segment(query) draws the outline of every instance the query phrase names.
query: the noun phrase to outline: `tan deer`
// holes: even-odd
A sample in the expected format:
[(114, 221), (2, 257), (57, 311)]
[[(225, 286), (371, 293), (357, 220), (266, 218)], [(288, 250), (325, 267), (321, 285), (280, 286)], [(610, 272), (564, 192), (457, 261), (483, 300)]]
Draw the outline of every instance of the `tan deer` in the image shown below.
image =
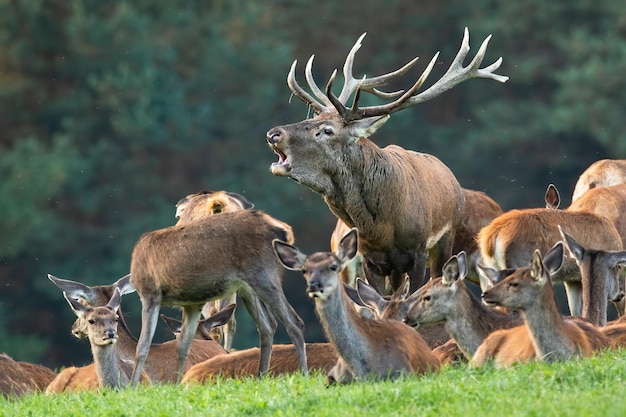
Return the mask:
[[(258, 376), (260, 348), (251, 348), (233, 352), (228, 354), (220, 355), (195, 365), (188, 370), (183, 377), (181, 384), (199, 383), (204, 384), (213, 382), (218, 378), (241, 378)], [(328, 373), (337, 362), (338, 356), (334, 347), (329, 343), (306, 343), (307, 364), (309, 372), (318, 372)], [(291, 344), (287, 345), (277, 344), (272, 347), (272, 354), (268, 374), (274, 376), (298, 372), (300, 368), (295, 347)]]
[(7, 354), (3, 353), (0, 356), (0, 394), (6, 398), (17, 397), (36, 392), (44, 391), (49, 383), (55, 378), (55, 373), (50, 369), (42, 365), (20, 361), (16, 361)]
[(575, 186), (572, 197), (572, 203), (577, 200), (588, 190), (601, 186), (608, 186), (626, 183), (626, 160), (604, 159), (595, 162), (588, 167), (580, 176)]
[[(604, 217), (585, 210), (558, 210), (551, 208), (537, 208), (533, 209), (511, 210), (499, 216), (479, 232), (477, 239), (481, 254), (481, 261), (485, 266), (498, 270), (523, 267), (528, 265), (535, 250), (545, 253), (557, 242), (561, 240), (559, 226), (584, 247), (593, 250), (618, 251), (623, 249), (620, 235), (611, 221)], [(586, 317), (583, 313), (583, 302), (582, 295), (583, 287), (588, 284), (584, 282), (576, 262), (568, 257), (560, 271), (552, 279), (564, 282), (571, 314), (590, 319), (596, 324), (603, 325), (606, 321), (606, 311), (596, 317)], [(618, 302), (623, 298), (623, 291), (619, 290), (606, 295), (611, 301)], [(603, 277), (590, 276), (586, 278), (594, 280)], [(607, 289), (613, 289), (614, 285), (606, 284)], [(609, 280), (618, 278), (603, 276)]]
[[(105, 306), (93, 307), (88, 307), (69, 296), (65, 293), (63, 294), (72, 310), (86, 325), (86, 331), (91, 347), (99, 388), (120, 388), (128, 385), (133, 367), (132, 361), (124, 360), (118, 351), (116, 343), (118, 338), (117, 334), (118, 320), (117, 311), (121, 302), (121, 292), (116, 288), (111, 299)], [(141, 380), (146, 383), (150, 383), (149, 377), (144, 372), (141, 376)]]
[(307, 374), (306, 355), (304, 345), (303, 322), (288, 302), (282, 289), (281, 278), (284, 271), (274, 253), (271, 241), (277, 239), (293, 242), (293, 234), (290, 226), (260, 211), (243, 210), (211, 216), (183, 225), (178, 225), (144, 234), (135, 246), (132, 254), (130, 279), (142, 302), (142, 327), (135, 357), (135, 368), (132, 381), (135, 386), (147, 359), (156, 326), (161, 304), (182, 307), (183, 325), (180, 337), (177, 341), (177, 368), (180, 381), (183, 374), (187, 357), (204, 303), (235, 293), (241, 298), (256, 324), (260, 339), (261, 354), (259, 372), (262, 377), (268, 371), (274, 333), (276, 326), (276, 318), (284, 325), (297, 351), (302, 373)]
[[(432, 279), (425, 285), (410, 296), (408, 301), (409, 307), (405, 317), (406, 324), (417, 329), (443, 323), (444, 328), (454, 340), (467, 359), (471, 358), (489, 334), (496, 330), (518, 326), (523, 324), (522, 318), (517, 313), (505, 314), (501, 313), (487, 307), (477, 298), (465, 284), (465, 278), (467, 274), (467, 259), (464, 251), (450, 258), (444, 266), (442, 277)], [(532, 346), (527, 343), (532, 354)]]
[[(254, 204), (250, 202), (243, 196), (237, 193), (225, 191), (202, 191), (184, 197), (177, 202), (175, 216), (178, 220), (176, 225), (186, 224), (215, 214), (232, 212), (242, 210), (250, 210), (254, 208)], [(236, 316), (233, 314), (227, 324), (216, 329), (223, 334), (224, 347), (227, 352), (231, 350), (236, 330)], [(222, 299), (210, 302), (205, 305), (203, 312), (204, 317), (209, 317), (211, 308), (215, 311), (223, 309), (227, 306), (236, 302), (236, 293), (228, 295)]]
[(432, 372), (439, 369), (439, 362), (421, 336), (409, 327), (396, 320), (368, 319), (360, 316), (351, 305), (352, 301), (346, 295), (339, 277), (340, 270), (358, 253), (358, 236), (357, 229), (353, 229), (342, 240), (336, 253), (320, 252), (307, 256), (290, 244), (277, 240), (273, 242), (276, 253), (286, 269), (302, 271), (306, 280), (308, 295), (315, 300), (315, 308), (327, 338), (337, 351), (339, 359), (328, 375), (328, 382), (341, 384), (368, 379), (394, 379), (403, 374)]
[[(66, 292), (69, 297), (80, 300), (87, 306), (95, 307), (106, 305), (116, 289), (123, 295), (136, 291), (130, 282), (130, 275), (126, 275), (110, 285), (89, 286), (79, 282), (59, 278), (49, 274), (48, 278), (62, 291)], [(149, 355), (144, 368), (153, 383), (160, 383), (175, 382), (177, 378), (177, 365), (174, 359), (176, 355), (176, 340), (151, 345)], [(95, 367), (88, 365), (89, 369), (72, 367), (71, 373), (66, 367), (66, 375), (58, 376), (55, 386), (48, 389), (52, 392), (58, 392), (83, 388), (94, 389)], [(187, 368), (209, 358), (226, 352), (214, 339), (206, 339), (202, 332), (192, 341), (187, 363)], [(138, 343), (137, 340), (130, 330), (124, 318), (123, 312), (120, 305), (117, 312), (119, 318), (117, 348), (122, 358), (133, 362)], [(72, 333), (77, 337), (86, 337), (84, 322), (78, 319), (72, 328)], [(216, 320), (207, 320), (207, 324), (211, 326), (222, 326), (225, 322), (223, 317), (218, 316)], [(91, 383), (81, 381), (87, 381), (91, 378)]]
[[(278, 161), (271, 165), (273, 175), (288, 177), (322, 195), (333, 214), (348, 226), (359, 228), (359, 246), (364, 257), (368, 282), (383, 293), (385, 277), (389, 275), (393, 290), (401, 286), (405, 272), (419, 285), (423, 283), (428, 258), (432, 275), (440, 273), (442, 265), (451, 255), (455, 233), (462, 219), (463, 195), (460, 185), (451, 171), (434, 156), (406, 150), (393, 144), (382, 149), (368, 138), (389, 119), (391, 113), (429, 100), (460, 83), (471, 78), (485, 78), (503, 82), (509, 78), (492, 73), (501, 65), (501, 58), (486, 68), (480, 68), (490, 36), (482, 44), (477, 54), (467, 67), (462, 66), (469, 50), (469, 35), (466, 28), (460, 50), (445, 75), (424, 92), (417, 93), (438, 59), (437, 53), (414, 85), (406, 91), (386, 93), (379, 89), (407, 72), (416, 62), (416, 58), (397, 71), (371, 78), (355, 78), (352, 71), (354, 58), (364, 36), (359, 38), (349, 53), (343, 67), (344, 85), (338, 97), (333, 94), (332, 87), (336, 73), (332, 74), (324, 92), (317, 86), (312, 75), (312, 56), (305, 68), (306, 79), (312, 94), (300, 86), (295, 79), (295, 61), (286, 80), (293, 94), (312, 107), (317, 114), (314, 118), (270, 129), (266, 135), (269, 146), (278, 156)], [(387, 99), (396, 99), (386, 104), (359, 108), (360, 95), (366, 92)], [(352, 95), (352, 106), (346, 104)]]
[(602, 335), (596, 327), (587, 323), (582, 326), (577, 322), (564, 320), (558, 309), (549, 271), (558, 269), (563, 261), (563, 243), (559, 241), (549, 253), (557, 256), (547, 256), (543, 258), (538, 250), (533, 253), (529, 267), (520, 268), (512, 274), (483, 293), (482, 300), (489, 305), (500, 305), (520, 311), (534, 347), (537, 359), (544, 361), (557, 361), (592, 355), (594, 351), (608, 346), (608, 339)]

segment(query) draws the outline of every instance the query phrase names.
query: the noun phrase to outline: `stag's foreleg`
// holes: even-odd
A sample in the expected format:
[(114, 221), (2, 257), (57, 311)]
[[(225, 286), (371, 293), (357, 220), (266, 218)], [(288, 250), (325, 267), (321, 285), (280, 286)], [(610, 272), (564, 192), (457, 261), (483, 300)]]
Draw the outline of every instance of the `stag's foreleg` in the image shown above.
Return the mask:
[(184, 306), (182, 314), (182, 324), (181, 333), (177, 341), (177, 382), (181, 381), (184, 371), (185, 363), (201, 317), (201, 312), (202, 304), (198, 305)]
[(142, 375), (142, 371), (146, 362), (150, 347), (156, 329), (162, 298), (161, 293), (144, 295), (140, 293), (142, 305), (142, 324), (141, 331), (136, 350), (135, 359), (135, 364), (131, 378), (131, 386), (136, 387)]

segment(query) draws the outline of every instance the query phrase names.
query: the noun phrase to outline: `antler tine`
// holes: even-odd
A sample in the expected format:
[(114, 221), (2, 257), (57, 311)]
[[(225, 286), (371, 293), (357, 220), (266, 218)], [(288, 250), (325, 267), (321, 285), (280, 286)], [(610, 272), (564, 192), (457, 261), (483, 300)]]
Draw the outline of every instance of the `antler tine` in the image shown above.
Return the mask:
[(332, 106), (332, 105), (328, 98), (324, 93), (317, 85), (314, 80), (312, 74), (312, 64), (314, 59), (314, 55), (311, 55), (306, 65), (305, 69), (305, 73), (306, 79), (310, 89), (313, 93), (323, 104), (327, 108)]
[(331, 75), (327, 84), (326, 89), (326, 94), (331, 103), (339, 114), (343, 120), (348, 120), (347, 116), (349, 111), (344, 104), (344, 103), (339, 100), (332, 92), (332, 83), (333, 83), (337, 73), (336, 68)]
[(307, 92), (298, 84), (295, 78), (295, 71), (297, 60), (294, 60), (289, 72), (287, 79), (288, 86), (289, 86), (293, 94), (307, 104), (311, 106), (319, 113), (323, 112), (326, 108), (322, 104), (317, 101)]
[(363, 33), (357, 40), (351, 49), (346, 58), (343, 69), (344, 81), (344, 86), (343, 86), (339, 96), (339, 101), (344, 104), (346, 103), (349, 97), (356, 89), (361, 81), (354, 78), (352, 69), (355, 55), (358, 50), (361, 46), (361, 43), (366, 34), (367, 33)]
[(491, 35), (488, 36), (482, 43), (475, 57), (467, 67), (463, 67), (463, 62), (469, 50), (469, 32), (466, 26), (461, 47), (454, 60), (444, 75), (428, 89), (421, 93), (408, 99), (396, 109), (394, 111), (400, 110), (407, 107), (427, 101), (435, 97), (452, 88), (462, 82), (474, 78), (484, 78), (491, 79), (503, 83), (507, 81), (509, 77), (493, 73), (500, 65), (502, 61), (501, 57), (494, 63), (482, 69), (479, 68), (485, 54)]

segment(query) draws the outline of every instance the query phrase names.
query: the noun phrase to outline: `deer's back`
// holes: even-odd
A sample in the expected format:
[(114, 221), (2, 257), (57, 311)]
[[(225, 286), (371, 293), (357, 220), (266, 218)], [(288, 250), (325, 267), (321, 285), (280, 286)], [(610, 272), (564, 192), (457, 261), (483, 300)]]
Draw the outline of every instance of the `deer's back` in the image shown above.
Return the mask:
[(44, 366), (22, 362), (15, 362), (12, 358), (5, 354), (0, 354), (0, 394), (7, 396), (20, 396), (31, 392), (42, 391), (55, 376), (54, 372)]

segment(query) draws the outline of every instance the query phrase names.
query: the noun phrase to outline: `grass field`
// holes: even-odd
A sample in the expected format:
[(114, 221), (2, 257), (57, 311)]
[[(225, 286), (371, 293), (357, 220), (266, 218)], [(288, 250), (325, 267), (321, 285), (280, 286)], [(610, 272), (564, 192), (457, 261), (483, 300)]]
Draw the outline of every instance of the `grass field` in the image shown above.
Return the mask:
[(263, 379), (221, 380), (215, 385), (184, 387), (173, 385), (164, 385), (114, 391), (49, 396), (38, 394), (11, 400), (0, 400), (0, 416), (177, 416), (192, 417), (249, 415), (254, 416), (348, 416), (353, 417), (376, 416), (492, 416), (496, 417), (511, 416), (626, 416), (626, 349), (614, 352), (607, 352), (588, 359), (557, 364), (527, 364), (504, 370), (490, 368), (474, 369), (463, 366), (444, 369), (439, 373), (422, 377), (410, 376), (394, 382), (369, 382), (342, 386), (324, 387), (325, 377), (321, 375), (304, 376), (298, 375)]

